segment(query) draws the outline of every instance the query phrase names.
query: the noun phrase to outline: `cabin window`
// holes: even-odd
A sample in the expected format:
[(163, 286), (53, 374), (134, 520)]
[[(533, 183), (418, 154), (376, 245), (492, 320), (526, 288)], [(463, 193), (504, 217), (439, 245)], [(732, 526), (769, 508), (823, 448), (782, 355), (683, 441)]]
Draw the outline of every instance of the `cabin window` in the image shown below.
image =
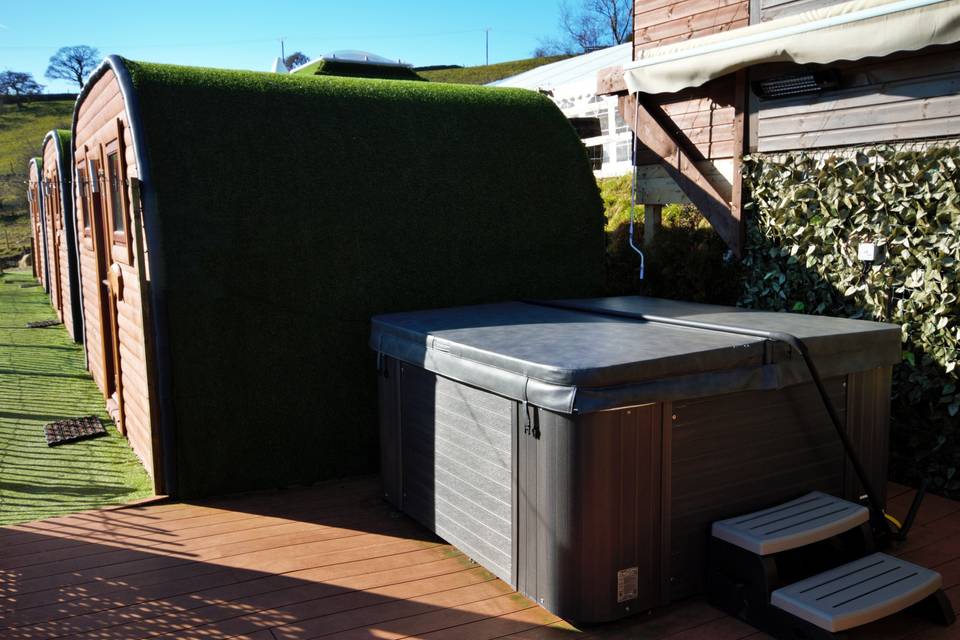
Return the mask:
[(81, 226), (84, 237), (91, 237), (91, 232), (88, 200), (89, 188), (87, 174), (81, 163), (77, 169), (79, 198), (80, 206)]
[(126, 223), (123, 202), (123, 191), (124, 187), (120, 170), (118, 151), (114, 151), (107, 154), (108, 187), (113, 234), (115, 244), (126, 244)]

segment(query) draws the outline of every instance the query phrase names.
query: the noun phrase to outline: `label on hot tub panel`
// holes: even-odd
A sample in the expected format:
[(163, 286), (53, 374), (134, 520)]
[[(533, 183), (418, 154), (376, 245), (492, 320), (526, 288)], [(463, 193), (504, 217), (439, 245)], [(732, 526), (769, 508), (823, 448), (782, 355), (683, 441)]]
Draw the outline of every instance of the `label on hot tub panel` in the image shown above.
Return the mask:
[(617, 602), (619, 603), (638, 598), (638, 567), (630, 567), (630, 568), (619, 570), (617, 576)]

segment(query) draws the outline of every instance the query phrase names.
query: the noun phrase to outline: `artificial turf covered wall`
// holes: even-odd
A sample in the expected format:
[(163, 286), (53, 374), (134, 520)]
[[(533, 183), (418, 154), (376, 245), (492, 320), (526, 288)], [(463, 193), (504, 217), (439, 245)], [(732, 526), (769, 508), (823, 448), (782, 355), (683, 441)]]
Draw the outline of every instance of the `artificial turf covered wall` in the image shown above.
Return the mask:
[(187, 496), (283, 485), (377, 469), (376, 357), (366, 344), (372, 314), (530, 297), (590, 296), (602, 293), (603, 208), (582, 144), (558, 108), (536, 92), (421, 83), (223, 71), (126, 62), (141, 105), (146, 149), (152, 164), (158, 218), (161, 232), (171, 369), (179, 494)]

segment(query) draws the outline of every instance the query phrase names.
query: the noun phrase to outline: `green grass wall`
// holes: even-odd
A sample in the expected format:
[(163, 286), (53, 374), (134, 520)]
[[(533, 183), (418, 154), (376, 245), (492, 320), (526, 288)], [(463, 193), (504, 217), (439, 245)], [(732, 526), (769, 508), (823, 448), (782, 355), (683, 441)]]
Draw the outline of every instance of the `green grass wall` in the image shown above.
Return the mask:
[(582, 144), (559, 110), (545, 97), (529, 91), (408, 82), (236, 72), (127, 62), (139, 100), (163, 240), (167, 305), (179, 494), (192, 496), (279, 486), (377, 470), (376, 358), (367, 345), (370, 316), (379, 313), (532, 297), (592, 296), (602, 292), (603, 208)]

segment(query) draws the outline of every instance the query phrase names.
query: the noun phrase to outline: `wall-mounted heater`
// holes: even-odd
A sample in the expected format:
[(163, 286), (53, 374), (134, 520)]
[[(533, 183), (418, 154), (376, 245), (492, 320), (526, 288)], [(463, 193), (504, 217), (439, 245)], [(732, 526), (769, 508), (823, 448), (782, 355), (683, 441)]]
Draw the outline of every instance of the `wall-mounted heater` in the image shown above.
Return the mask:
[(819, 93), (826, 89), (838, 88), (840, 81), (840, 73), (833, 69), (826, 70), (807, 72), (795, 74), (777, 76), (753, 82), (752, 87), (755, 94), (762, 99), (774, 99), (813, 94)]

